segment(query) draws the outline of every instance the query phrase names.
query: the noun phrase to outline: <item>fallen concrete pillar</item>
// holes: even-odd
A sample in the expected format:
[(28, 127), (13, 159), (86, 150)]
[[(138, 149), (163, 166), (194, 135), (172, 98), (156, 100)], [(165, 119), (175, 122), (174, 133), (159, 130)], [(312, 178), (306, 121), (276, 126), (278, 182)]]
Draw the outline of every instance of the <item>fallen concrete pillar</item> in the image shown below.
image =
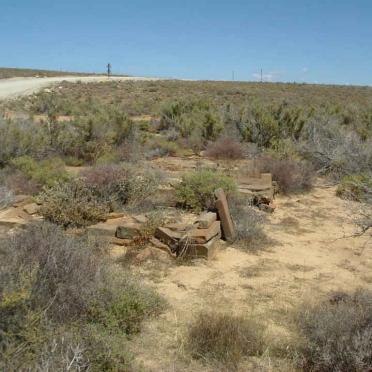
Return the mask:
[(218, 212), (218, 216), (221, 222), (223, 236), (226, 241), (232, 242), (236, 239), (236, 234), (233, 222), (231, 216), (225, 192), (221, 189), (215, 190), (215, 195), (217, 199), (215, 204)]

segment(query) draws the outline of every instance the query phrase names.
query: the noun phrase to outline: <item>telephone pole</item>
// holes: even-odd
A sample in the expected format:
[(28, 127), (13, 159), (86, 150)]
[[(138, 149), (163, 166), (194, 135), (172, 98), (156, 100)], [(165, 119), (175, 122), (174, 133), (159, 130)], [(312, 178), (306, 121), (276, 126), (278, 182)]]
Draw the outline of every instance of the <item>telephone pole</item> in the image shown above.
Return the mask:
[(235, 71), (232, 71), (232, 81), (235, 81)]
[(261, 84), (263, 81), (263, 72), (261, 67), (261, 74), (260, 72), (261, 78)]
[(107, 65), (107, 76), (110, 77), (111, 75), (111, 65), (109, 62)]

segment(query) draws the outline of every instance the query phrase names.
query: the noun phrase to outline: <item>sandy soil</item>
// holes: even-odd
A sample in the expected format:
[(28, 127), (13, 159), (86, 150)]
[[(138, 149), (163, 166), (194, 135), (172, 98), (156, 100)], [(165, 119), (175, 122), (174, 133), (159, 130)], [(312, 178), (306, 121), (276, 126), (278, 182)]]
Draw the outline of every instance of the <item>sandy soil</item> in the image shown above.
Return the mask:
[[(311, 193), (289, 197), (281, 196), (276, 199), (277, 209), (264, 229), (271, 241), (262, 251), (252, 252), (222, 245), (216, 259), (210, 262), (200, 261), (190, 265), (167, 265), (156, 263), (149, 270), (139, 269), (146, 278), (168, 301), (169, 309), (158, 319), (149, 321), (140, 335), (132, 341), (132, 347), (138, 361), (146, 371), (203, 371), (216, 370), (196, 361), (191, 362), (184, 349), (184, 336), (188, 324), (196, 312), (202, 309), (210, 309), (238, 314), (252, 312), (268, 325), (267, 336), (272, 344), (285, 343), (288, 332), (286, 328), (286, 321), (288, 313), (305, 298), (318, 298), (333, 290), (350, 290), (361, 287), (372, 287), (372, 237), (348, 237), (356, 231), (353, 222), (358, 204), (341, 200), (335, 196), (335, 188), (319, 183)], [(247, 361), (242, 370), (261, 370), (265, 371), (278, 370), (289, 370), (290, 366), (283, 362), (271, 360), (269, 355), (257, 361)]]

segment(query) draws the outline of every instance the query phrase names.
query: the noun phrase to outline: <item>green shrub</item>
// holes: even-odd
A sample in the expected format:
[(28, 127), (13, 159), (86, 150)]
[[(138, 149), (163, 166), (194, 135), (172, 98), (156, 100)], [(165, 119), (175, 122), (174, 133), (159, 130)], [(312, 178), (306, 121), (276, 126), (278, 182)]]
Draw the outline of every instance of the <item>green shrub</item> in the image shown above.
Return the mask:
[(149, 316), (157, 315), (163, 310), (165, 303), (163, 299), (155, 292), (151, 289), (146, 287), (141, 287), (130, 277), (124, 278), (116, 284), (121, 286), (116, 291), (110, 290), (104, 290), (97, 294), (97, 299), (90, 304), (88, 319), (91, 322), (104, 325), (108, 329), (119, 329), (129, 335), (139, 332), (142, 321)]
[(0, 185), (0, 210), (4, 209), (12, 205), (14, 201), (15, 200), (13, 191), (8, 189), (7, 187), (3, 186)]
[(190, 325), (187, 338), (187, 343), (193, 357), (214, 362), (220, 362), (232, 368), (232, 370), (236, 370), (242, 357), (251, 356), (259, 356), (263, 351), (263, 339), (264, 327), (252, 319), (228, 314), (210, 312), (201, 312), (196, 316), (194, 321)]
[(58, 182), (53, 187), (45, 189), (38, 197), (38, 201), (42, 204), (40, 209), (40, 213), (46, 220), (65, 227), (80, 227), (99, 222), (104, 218), (108, 211), (107, 205), (100, 203), (94, 193), (85, 183), (83, 179), (73, 179), (68, 182)]
[(269, 156), (262, 156), (257, 163), (261, 172), (267, 172), (272, 174), (273, 180), (277, 182), (280, 192), (285, 193), (306, 191), (311, 189), (314, 178), (314, 172), (312, 166), (305, 162), (293, 159), (279, 159)]
[(221, 188), (228, 194), (236, 191), (236, 184), (232, 178), (221, 173), (211, 170), (200, 170), (187, 174), (182, 178), (182, 182), (176, 186), (176, 194), (177, 202), (183, 207), (193, 209), (197, 211), (205, 209), (209, 209), (214, 207), (214, 191), (219, 188)]
[[(197, 101), (193, 100), (170, 102), (161, 109), (161, 113), (160, 130), (168, 130), (173, 129), (179, 132), (182, 137), (188, 139), (193, 139), (193, 147), (200, 149), (207, 141), (216, 139), (223, 129), (223, 123), (215, 108), (208, 102), (201, 100)], [(198, 141), (194, 140), (198, 137)]]
[(134, 371), (133, 358), (128, 351), (127, 338), (129, 334), (139, 331), (141, 322), (147, 317), (159, 314), (164, 307), (164, 301), (151, 289), (142, 284), (128, 272), (114, 265), (107, 259), (105, 246), (99, 241), (84, 237), (67, 236), (62, 229), (44, 222), (29, 226), (6, 239), (0, 240), (0, 370), (12, 371), (27, 370), (81, 370), (104, 371)]
[(306, 303), (299, 308), (295, 318), (298, 331), (304, 338), (303, 343), (297, 343), (298, 361), (304, 371), (349, 371), (360, 372), (369, 370), (372, 365), (372, 293), (368, 291), (358, 291), (353, 294), (339, 293), (334, 294), (325, 301), (313, 304)]
[(243, 249), (250, 251), (257, 250), (267, 238), (263, 230), (263, 226), (266, 219), (264, 213), (258, 211), (256, 207), (251, 206), (247, 199), (237, 197), (229, 198), (229, 208), (234, 223), (236, 234), (236, 244)]
[(47, 137), (42, 126), (36, 124), (29, 121), (3, 120), (0, 115), (0, 167), (6, 166), (11, 159), (26, 155), (39, 157), (46, 153), (49, 148), (49, 145)]
[(28, 156), (24, 156), (13, 159), (10, 163), (11, 167), (19, 171), (25, 175), (27, 179), (33, 182), (40, 188), (45, 186), (49, 187), (53, 186), (57, 182), (61, 181), (65, 181), (68, 179), (68, 175), (65, 169), (64, 163), (61, 159), (57, 158), (48, 159), (37, 161), (32, 158)]
[(345, 176), (338, 187), (336, 192), (338, 196), (344, 199), (352, 200), (360, 202), (372, 202), (372, 176), (369, 174), (363, 174), (357, 175)]

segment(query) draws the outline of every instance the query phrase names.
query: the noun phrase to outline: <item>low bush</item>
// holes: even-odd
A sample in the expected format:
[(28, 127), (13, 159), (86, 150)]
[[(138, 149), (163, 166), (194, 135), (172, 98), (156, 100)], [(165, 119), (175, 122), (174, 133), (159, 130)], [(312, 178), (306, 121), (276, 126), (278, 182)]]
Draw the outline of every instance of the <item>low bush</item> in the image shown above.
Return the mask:
[(83, 179), (85, 184), (95, 196), (100, 203), (108, 206), (111, 210), (115, 210), (117, 206), (126, 204), (129, 200), (130, 196), (130, 184), (132, 175), (129, 169), (118, 165), (101, 165), (81, 171), (80, 175)]
[(33, 183), (40, 189), (45, 186), (50, 187), (54, 185), (58, 181), (65, 181), (69, 178), (65, 168), (64, 162), (58, 158), (47, 159), (38, 161), (28, 156), (24, 156), (13, 159), (10, 163), (10, 167), (23, 174), (27, 180)]
[(207, 141), (214, 140), (220, 135), (223, 130), (223, 124), (217, 110), (209, 102), (201, 100), (180, 100), (163, 105), (161, 111), (160, 130), (176, 130), (180, 135), (182, 137), (189, 140), (189, 144), (193, 147), (194, 150), (200, 150)]
[(352, 294), (338, 293), (333, 295), (324, 302), (313, 304), (306, 303), (301, 307), (296, 315), (296, 324), (299, 332), (304, 338), (302, 344), (298, 344), (299, 364), (306, 371), (351, 371), (360, 372), (369, 370), (372, 366), (372, 291), (358, 291)]
[(349, 128), (342, 126), (332, 117), (323, 115), (312, 119), (305, 128), (301, 137), (299, 149), (300, 153), (313, 164), (316, 170), (320, 173), (329, 175), (338, 180), (347, 175), (358, 174), (371, 171), (372, 157), (372, 144), (371, 139), (362, 140), (356, 133)]
[(230, 177), (218, 172), (210, 170), (199, 170), (185, 175), (184, 175), (181, 183), (176, 186), (176, 198), (180, 206), (198, 211), (213, 208), (215, 199), (214, 192), (216, 189), (221, 188), (228, 194), (236, 192), (236, 185), (233, 179)]
[(176, 143), (172, 141), (167, 140), (163, 138), (153, 138), (147, 145), (148, 148), (147, 153), (147, 158), (152, 158), (170, 156), (175, 156), (179, 154), (180, 152), (180, 146)]
[(86, 313), (88, 306), (101, 282), (103, 273), (103, 254), (102, 242), (84, 239), (77, 239), (66, 237), (63, 231), (54, 225), (46, 223), (42, 223), (28, 226), (25, 230), (1, 242), (4, 258), (11, 267), (6, 268), (7, 277), (3, 277), (0, 291), (3, 295), (2, 310), (6, 310), (6, 304), (14, 303), (11, 293), (6, 293), (11, 286), (22, 287), (24, 292), (13, 292), (13, 298), (19, 300), (27, 298), (28, 305), (35, 309), (43, 309), (48, 318), (58, 322), (71, 320)]
[(55, 370), (130, 371), (134, 370), (132, 363), (133, 359), (128, 351), (127, 342), (128, 335), (139, 331), (141, 323), (146, 317), (159, 314), (164, 307), (164, 301), (151, 289), (143, 285), (127, 271), (112, 265), (106, 254), (106, 250), (101, 241), (93, 240), (84, 236), (79, 238), (68, 236), (58, 227), (44, 222), (28, 226), (11, 237), (0, 241), (0, 369), (9, 371), (28, 370)]
[(267, 172), (272, 174), (273, 180), (277, 182), (280, 192), (285, 193), (296, 192), (308, 190), (312, 187), (314, 176), (313, 168), (308, 164), (302, 161), (290, 159), (278, 159), (268, 156), (263, 156), (256, 161), (261, 172)]
[(245, 150), (243, 145), (239, 142), (231, 138), (223, 137), (214, 142), (211, 143), (207, 146), (205, 154), (208, 157), (215, 159), (228, 159), (232, 160), (243, 159), (245, 156)]
[(231, 215), (234, 223), (235, 229), (237, 235), (236, 242), (238, 246), (248, 250), (254, 250), (267, 238), (262, 227), (265, 221), (265, 217), (263, 213), (258, 211), (255, 207), (251, 206), (248, 200), (236, 197), (229, 198), (229, 206)]
[(40, 190), (40, 186), (34, 181), (26, 176), (23, 172), (8, 167), (0, 172), (0, 178), (2, 183), (15, 194), (36, 195)]
[(340, 198), (361, 202), (372, 202), (372, 176), (369, 174), (363, 174), (357, 175), (346, 176), (342, 179), (340, 184), (337, 190), (337, 194)]
[(0, 210), (4, 209), (10, 206), (11, 206), (14, 201), (15, 200), (13, 191), (9, 190), (7, 187), (3, 186), (0, 185)]
[(91, 188), (86, 185), (83, 179), (73, 179), (68, 182), (58, 182), (52, 187), (46, 189), (38, 195), (38, 200), (41, 204), (40, 213), (46, 220), (65, 227), (80, 227), (99, 222), (104, 218), (108, 211), (108, 207), (104, 204), (100, 203)]
[(10, 120), (5, 120), (0, 117), (0, 167), (6, 166), (11, 159), (27, 155), (40, 157), (40, 156), (45, 155), (49, 148), (47, 137), (41, 126), (30, 121)]
[(260, 355), (263, 351), (264, 346), (263, 341), (264, 328), (253, 319), (227, 314), (211, 312), (201, 312), (195, 317), (194, 321), (190, 324), (187, 340), (188, 346), (194, 358), (206, 360), (212, 362), (219, 362), (231, 367), (234, 371), (238, 367), (239, 363), (243, 357)]

